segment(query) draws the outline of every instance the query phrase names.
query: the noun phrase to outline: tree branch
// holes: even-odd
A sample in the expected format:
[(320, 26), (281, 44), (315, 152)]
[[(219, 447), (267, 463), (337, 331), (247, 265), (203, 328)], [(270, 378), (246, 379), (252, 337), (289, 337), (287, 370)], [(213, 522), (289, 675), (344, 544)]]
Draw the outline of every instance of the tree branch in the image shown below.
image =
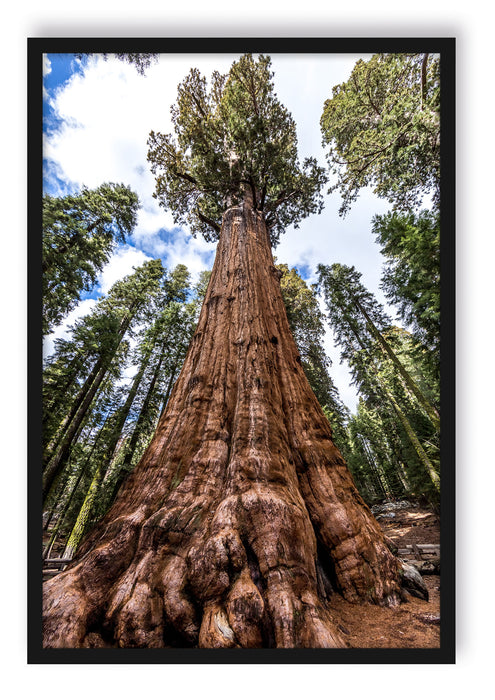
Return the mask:
[(264, 209), (266, 194), (267, 189), (266, 182), (263, 186), (261, 194), (261, 201), (260, 206), (262, 212)]
[(180, 172), (176, 170), (175, 169), (174, 173), (176, 176), (189, 182), (190, 182), (195, 185), (199, 185), (196, 179), (192, 176), (187, 173)]
[(254, 181), (251, 175), (249, 175), (249, 182), (252, 194), (253, 202), (253, 207), (256, 211), (257, 207), (257, 202), (256, 189)]
[(288, 192), (284, 190), (278, 196), (276, 200), (272, 203), (271, 207), (274, 212), (280, 205), (288, 200), (292, 197), (298, 194), (302, 194), (300, 190), (292, 190)]
[(423, 58), (421, 70), (421, 110), (423, 110), (426, 99), (426, 89), (427, 69), (427, 65), (429, 54), (425, 53)]
[(197, 214), (202, 223), (203, 223), (211, 227), (215, 232), (220, 233), (221, 227), (213, 220), (208, 217), (207, 217), (200, 211), (199, 206), (199, 204), (196, 208), (196, 210)]

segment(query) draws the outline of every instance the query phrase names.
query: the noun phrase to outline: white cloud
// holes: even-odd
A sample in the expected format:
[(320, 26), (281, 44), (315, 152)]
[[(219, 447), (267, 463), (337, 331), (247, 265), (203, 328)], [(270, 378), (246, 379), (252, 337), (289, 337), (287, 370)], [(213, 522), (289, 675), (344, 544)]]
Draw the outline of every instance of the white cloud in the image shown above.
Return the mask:
[(102, 271), (98, 277), (98, 285), (99, 289), (102, 294), (107, 294), (114, 283), (133, 272), (133, 268), (140, 266), (145, 262), (151, 258), (142, 251), (128, 245), (125, 245), (118, 248)]
[[(42, 70), (43, 76), (46, 76), (50, 74), (52, 70), (51, 63), (47, 55), (43, 53), (42, 62)], [(43, 95), (44, 99), (48, 99), (48, 94), (44, 85), (43, 86)]]
[(301, 160), (306, 157), (317, 157), (324, 165), (324, 154), (319, 123), (325, 100), (331, 97), (332, 87), (347, 80), (356, 62), (361, 56), (350, 54), (275, 54), (271, 56), (274, 74), (275, 89), (280, 100), (292, 114), (296, 124), (299, 152)]
[[(66, 178), (79, 185), (95, 186), (106, 180), (123, 181), (141, 191), (147, 201), (154, 188), (154, 182), (146, 160), (147, 141), (150, 130), (171, 132), (170, 107), (176, 99), (177, 85), (187, 73), (191, 65), (191, 56), (167, 55), (147, 70), (146, 76), (140, 76), (134, 66), (110, 57), (106, 61), (94, 56), (90, 58), (84, 73), (78, 73), (54, 95), (52, 106), (64, 123), (60, 131), (52, 137), (46, 146), (46, 156), (58, 162)], [(215, 67), (214, 57), (209, 57), (205, 64), (208, 73)], [(222, 63), (227, 67), (231, 61), (222, 56)]]
[(43, 76), (50, 74), (52, 70), (51, 63), (47, 55), (48, 54), (43, 54)]

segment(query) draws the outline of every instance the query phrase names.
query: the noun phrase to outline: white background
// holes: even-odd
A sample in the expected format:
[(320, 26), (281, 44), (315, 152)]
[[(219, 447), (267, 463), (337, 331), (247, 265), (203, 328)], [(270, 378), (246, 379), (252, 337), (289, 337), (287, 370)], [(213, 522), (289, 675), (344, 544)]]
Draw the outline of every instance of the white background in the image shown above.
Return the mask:
[[(7, 697), (108, 698), (167, 697), (194, 698), (255, 697), (293, 698), (314, 696), (356, 698), (435, 698), (452, 694), (488, 697), (492, 688), (493, 642), (493, 562), (491, 517), (495, 466), (491, 444), (493, 436), (493, 268), (494, 264), (493, 185), (490, 168), (493, 163), (493, 100), (492, 26), (484, 1), (399, 3), (385, 0), (332, 3), (307, 0), (291, 10), (287, 2), (256, 0), (241, 4), (221, 1), (168, 3), (88, 0), (81, 4), (61, 1), (7, 4), (3, 10), (2, 63), (2, 207), (1, 268), (3, 396), (0, 402), (2, 438), (2, 518), (1, 629), (2, 686)], [(296, 36), (455, 36), (457, 40), (457, 361), (457, 664), (453, 666), (348, 665), (172, 666), (116, 666), (26, 665), (26, 289), (26, 115), (27, 36)]]

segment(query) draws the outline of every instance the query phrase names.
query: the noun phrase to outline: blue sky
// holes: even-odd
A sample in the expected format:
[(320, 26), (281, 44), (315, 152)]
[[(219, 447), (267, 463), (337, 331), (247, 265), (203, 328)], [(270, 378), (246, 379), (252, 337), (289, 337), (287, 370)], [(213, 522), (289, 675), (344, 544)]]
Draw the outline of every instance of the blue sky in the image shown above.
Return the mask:
[[(188, 231), (175, 225), (171, 213), (159, 207), (153, 198), (154, 180), (146, 160), (147, 138), (150, 130), (171, 133), (170, 106), (175, 102), (177, 85), (194, 65), (208, 78), (214, 69), (227, 72), (236, 54), (166, 54), (141, 77), (133, 66), (110, 57), (106, 60), (94, 55), (82, 63), (71, 54), (55, 54), (44, 57), (44, 188), (55, 196), (77, 191), (83, 186), (96, 187), (103, 182), (122, 182), (138, 193), (142, 205), (135, 231), (125, 245), (120, 245), (99, 277), (97, 285), (46, 342), (45, 355), (52, 351), (54, 338), (67, 333), (68, 326), (91, 309), (99, 294), (106, 293), (115, 281), (149, 258), (160, 257), (169, 270), (179, 263), (185, 263), (195, 278), (201, 270), (211, 269), (216, 245), (191, 236)], [(274, 251), (277, 260), (296, 268), (308, 283), (316, 282), (316, 264), (338, 262), (355, 266), (362, 274), (362, 281), (384, 303), (384, 297), (379, 288), (382, 260), (371, 231), (371, 217), (388, 210), (388, 205), (365, 190), (345, 218), (338, 217), (339, 194), (326, 195), (323, 214), (305, 219), (297, 229), (289, 228)], [(300, 157), (313, 156), (325, 165), (319, 122), (324, 102), (330, 95), (333, 86), (346, 80), (359, 56), (330, 54), (271, 54), (275, 88), (279, 98), (292, 114), (297, 126)], [(333, 363), (330, 371), (345, 403), (354, 411), (356, 396), (346, 366), (339, 363), (339, 353), (328, 330), (326, 341), (327, 352)]]

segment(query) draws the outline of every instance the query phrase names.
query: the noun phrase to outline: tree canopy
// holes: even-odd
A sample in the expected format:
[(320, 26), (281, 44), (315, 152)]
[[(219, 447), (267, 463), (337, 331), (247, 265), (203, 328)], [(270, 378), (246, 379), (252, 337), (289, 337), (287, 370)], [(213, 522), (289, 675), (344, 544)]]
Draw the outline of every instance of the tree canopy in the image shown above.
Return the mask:
[(289, 224), (297, 225), (302, 218), (321, 211), (323, 204), (321, 189), (326, 180), (324, 169), (318, 166), (314, 158), (308, 158), (300, 165), (297, 153), (297, 140), (295, 123), (287, 110), (278, 100), (273, 85), (270, 58), (262, 55), (256, 59), (248, 53), (233, 64), (228, 74), (213, 73), (209, 84), (196, 68), (192, 70), (178, 87), (178, 99), (171, 111), (175, 135), (150, 132), (148, 159), (156, 179), (155, 196), (161, 205), (172, 210), (176, 224), (188, 224), (193, 234), (200, 233), (209, 241), (218, 237), (223, 212), (230, 206), (242, 201), (246, 195), (251, 197), (255, 208), (264, 212), (273, 244), (277, 243), (279, 236)]
[(373, 232), (386, 260), (382, 280), (382, 288), (389, 302), (396, 305), (402, 319), (413, 331), (417, 340), (431, 352), (435, 353), (436, 360), (440, 345), (440, 219), (439, 214), (425, 210), (416, 215), (414, 213), (402, 214), (392, 212), (382, 216), (376, 215), (373, 220)]
[(435, 206), (439, 205), (440, 189), (440, 65), (438, 54), (394, 54), (375, 54), (369, 61), (358, 60), (348, 81), (333, 88), (333, 96), (325, 102), (321, 123), (324, 145), (329, 145), (328, 158), (331, 172), (338, 177), (329, 192), (339, 190), (343, 198), (340, 213), (345, 215), (363, 187), (372, 186), (376, 195), (389, 200), (399, 211), (418, 207), (425, 195), (430, 195)]
[(139, 202), (137, 195), (128, 187), (121, 184), (105, 183), (94, 189), (83, 188), (78, 194), (56, 197), (45, 195), (43, 199), (43, 229), (42, 250), (43, 286), (43, 332), (50, 333), (80, 300), (80, 292), (93, 288), (98, 273), (108, 261), (111, 253), (117, 243), (123, 243), (136, 225)]

